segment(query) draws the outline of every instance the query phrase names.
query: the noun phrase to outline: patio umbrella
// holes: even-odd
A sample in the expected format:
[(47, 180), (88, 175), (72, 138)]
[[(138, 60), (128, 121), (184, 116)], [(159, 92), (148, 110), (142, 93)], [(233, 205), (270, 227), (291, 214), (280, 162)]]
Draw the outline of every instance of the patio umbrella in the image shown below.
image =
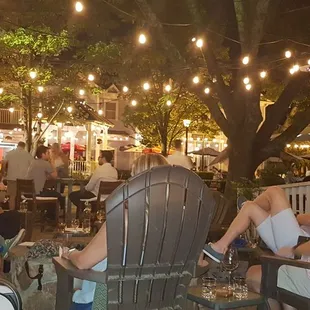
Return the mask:
[(202, 155), (216, 157), (221, 153), (217, 151), (212, 148), (208, 147), (201, 149), (197, 151), (190, 152), (190, 154), (204, 156)]

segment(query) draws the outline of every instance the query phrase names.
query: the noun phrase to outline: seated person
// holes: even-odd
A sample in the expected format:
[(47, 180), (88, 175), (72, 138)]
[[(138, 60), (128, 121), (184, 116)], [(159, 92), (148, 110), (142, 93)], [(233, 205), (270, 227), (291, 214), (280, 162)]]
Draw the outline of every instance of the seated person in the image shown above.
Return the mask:
[(110, 182), (117, 181), (118, 177), (117, 171), (111, 164), (113, 157), (113, 153), (110, 151), (100, 151), (100, 155), (98, 159), (98, 163), (99, 165), (94, 172), (90, 180), (83, 190), (72, 192), (69, 196), (70, 201), (77, 207), (76, 218), (79, 218), (79, 214), (82, 209), (81, 199), (89, 199), (93, 198), (97, 196), (99, 191), (101, 181)]
[[(285, 193), (281, 188), (273, 186), (269, 188), (253, 201), (239, 202), (240, 211), (225, 234), (220, 240), (213, 244), (206, 245), (203, 252), (215, 261), (220, 262), (223, 258), (223, 256), (230, 244), (239, 236), (247, 230), (251, 222), (253, 222), (259, 235), (269, 248), (276, 254), (283, 256), (293, 256), (294, 251), (305, 256), (310, 256), (310, 243), (301, 246), (294, 250), (293, 249), (297, 244), (299, 236), (310, 237), (310, 215), (301, 215), (296, 219)], [(305, 269), (301, 269), (297, 272), (295, 267), (284, 266), (279, 270), (278, 279), (278, 286), (284, 288), (304, 297), (310, 298), (310, 280)]]
[(46, 146), (40, 145), (37, 149), (36, 154), (36, 158), (31, 164), (28, 170), (26, 179), (32, 179), (34, 182), (35, 192), (38, 197), (54, 197), (58, 198), (62, 210), (65, 206), (65, 202), (61, 194), (54, 190), (45, 189), (44, 186), (47, 179), (57, 179), (57, 174), (56, 170), (49, 161), (49, 150)]
[[(81, 251), (76, 251), (70, 252), (66, 250), (63, 256), (71, 261), (78, 269), (88, 269), (92, 268), (97, 271), (104, 271), (107, 267), (107, 248), (106, 225), (105, 222), (100, 230), (85, 249)], [(75, 292), (73, 296), (73, 302), (71, 310), (91, 310), (96, 286), (96, 283), (83, 280), (82, 289)], [(133, 163), (132, 170), (132, 175), (136, 175), (143, 171), (151, 168), (155, 166), (165, 165), (169, 164), (161, 154), (146, 154), (141, 156)], [(199, 260), (203, 260), (201, 256)]]

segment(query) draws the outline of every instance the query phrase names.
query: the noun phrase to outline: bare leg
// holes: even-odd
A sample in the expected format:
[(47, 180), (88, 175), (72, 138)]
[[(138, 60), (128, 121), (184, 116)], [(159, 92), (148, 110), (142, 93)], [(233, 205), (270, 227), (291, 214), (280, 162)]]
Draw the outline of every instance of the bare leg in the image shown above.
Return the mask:
[[(287, 200), (284, 192), (281, 188), (277, 187), (270, 187), (261, 195), (253, 202), (249, 201), (245, 203), (225, 234), (221, 239), (212, 245), (212, 248), (219, 253), (225, 253), (228, 247), (238, 236), (246, 231), (252, 221), (256, 227), (266, 220), (269, 215), (273, 216), (286, 209), (290, 207), (288, 200)], [(257, 204), (257, 202), (263, 204), (264, 208)]]
[[(246, 281), (250, 291), (257, 292), (255, 293), (260, 293), (261, 282), (262, 274), (261, 266), (260, 265), (256, 265), (249, 268), (246, 275)], [(271, 299), (268, 300), (271, 310), (281, 310), (280, 304), (275, 300)]]

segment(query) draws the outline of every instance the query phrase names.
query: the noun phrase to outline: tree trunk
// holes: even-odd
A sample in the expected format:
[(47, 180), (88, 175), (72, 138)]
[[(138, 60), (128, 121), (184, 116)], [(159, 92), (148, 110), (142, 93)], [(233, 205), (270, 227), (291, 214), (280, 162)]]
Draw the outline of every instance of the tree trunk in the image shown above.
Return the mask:
[(161, 152), (164, 157), (167, 157), (168, 155), (168, 141), (167, 136), (163, 135), (161, 138)]

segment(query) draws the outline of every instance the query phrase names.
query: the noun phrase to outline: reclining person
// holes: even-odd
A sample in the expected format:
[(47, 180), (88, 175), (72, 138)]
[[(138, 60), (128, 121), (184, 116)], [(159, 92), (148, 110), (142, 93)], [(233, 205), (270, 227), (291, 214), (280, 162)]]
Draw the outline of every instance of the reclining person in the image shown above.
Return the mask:
[[(213, 244), (206, 245), (203, 252), (215, 261), (220, 262), (223, 258), (223, 256), (230, 244), (239, 236), (246, 231), (252, 221), (253, 222), (259, 235), (269, 248), (277, 255), (287, 257), (292, 257), (297, 253), (305, 256), (310, 255), (310, 243), (305, 244), (294, 250), (294, 248), (297, 244), (299, 236), (310, 237), (310, 215), (301, 215), (296, 218), (291, 208), (284, 191), (278, 187), (270, 187), (253, 201), (244, 202), (241, 207), (240, 211), (223, 237)], [(305, 269), (300, 269), (297, 272), (295, 267), (284, 266), (279, 269), (278, 280), (278, 286), (284, 288), (304, 297), (310, 298), (310, 280)]]

